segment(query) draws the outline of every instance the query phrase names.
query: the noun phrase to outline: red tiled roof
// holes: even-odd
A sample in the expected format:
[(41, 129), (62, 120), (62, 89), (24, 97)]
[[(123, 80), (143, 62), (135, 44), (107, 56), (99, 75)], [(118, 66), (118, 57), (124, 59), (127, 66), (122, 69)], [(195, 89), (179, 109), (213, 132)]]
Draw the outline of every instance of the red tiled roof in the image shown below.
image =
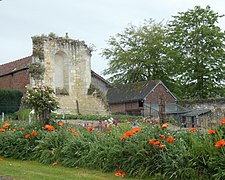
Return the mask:
[(30, 56), (14, 61), (4, 64), (0, 65), (0, 76), (11, 73), (11, 72), (20, 70), (29, 66), (27, 65), (32, 62), (32, 56)]

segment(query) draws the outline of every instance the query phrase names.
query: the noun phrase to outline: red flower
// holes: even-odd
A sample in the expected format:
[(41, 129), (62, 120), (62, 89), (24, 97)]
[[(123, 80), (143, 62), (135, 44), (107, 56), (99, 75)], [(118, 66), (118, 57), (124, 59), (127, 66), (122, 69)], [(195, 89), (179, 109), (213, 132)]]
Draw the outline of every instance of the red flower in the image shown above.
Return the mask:
[(208, 134), (214, 135), (215, 134), (215, 130), (208, 130)]
[(113, 174), (116, 176), (126, 177), (125, 176), (125, 171), (121, 170), (118, 171)]
[(5, 129), (10, 126), (10, 124), (6, 122), (6, 123), (3, 124), (3, 129)]
[(160, 141), (158, 140), (154, 142), (155, 147), (156, 146), (159, 146), (160, 145)]
[(88, 132), (89, 131), (91, 131), (95, 128), (92, 126), (91, 126), (87, 127)]
[(165, 136), (164, 135), (160, 135), (160, 137), (163, 141), (165, 138)]
[(169, 143), (173, 143), (174, 139), (173, 137), (168, 137), (167, 140)]
[(159, 147), (161, 149), (163, 149), (164, 145), (162, 144), (160, 144)]
[(21, 126), (20, 130), (23, 131), (26, 129), (22, 127)]
[(78, 136), (78, 133), (76, 132), (74, 132), (74, 136)]
[(37, 136), (37, 132), (35, 131), (34, 131), (30, 134), (33, 136)]
[(127, 133), (126, 131), (124, 135), (127, 137), (134, 136), (134, 135), (133, 131), (127, 131)]
[(153, 144), (155, 140), (156, 139), (151, 139), (149, 142), (149, 144)]
[(135, 128), (134, 127), (132, 131), (134, 132), (132, 133), (140, 132), (141, 131), (140, 127), (136, 127)]
[(224, 117), (221, 121), (221, 124), (224, 125), (225, 123), (225, 119)]
[(189, 131), (194, 132), (196, 131), (196, 128), (189, 128)]
[(122, 135), (121, 138), (121, 140), (125, 140), (123, 139), (128, 138), (124, 135)]
[(0, 132), (5, 132), (7, 130), (3, 129), (0, 129)]
[(29, 139), (31, 135), (30, 134), (26, 134), (25, 137), (27, 139)]
[(45, 130), (54, 131), (55, 130), (54, 126), (50, 125), (45, 125), (44, 128)]
[(216, 142), (215, 145), (217, 147), (225, 146), (225, 141), (224, 140), (220, 140)]

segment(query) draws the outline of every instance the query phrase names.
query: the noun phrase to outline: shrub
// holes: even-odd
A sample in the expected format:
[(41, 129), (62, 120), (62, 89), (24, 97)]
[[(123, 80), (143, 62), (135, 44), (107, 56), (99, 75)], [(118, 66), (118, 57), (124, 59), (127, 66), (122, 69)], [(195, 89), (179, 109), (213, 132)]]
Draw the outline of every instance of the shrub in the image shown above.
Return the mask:
[(19, 91), (15, 90), (0, 90), (0, 112), (2, 115), (2, 112), (7, 113), (13, 113), (17, 111), (18, 111), (19, 108), (21, 103), (21, 99), (23, 95), (23, 93)]

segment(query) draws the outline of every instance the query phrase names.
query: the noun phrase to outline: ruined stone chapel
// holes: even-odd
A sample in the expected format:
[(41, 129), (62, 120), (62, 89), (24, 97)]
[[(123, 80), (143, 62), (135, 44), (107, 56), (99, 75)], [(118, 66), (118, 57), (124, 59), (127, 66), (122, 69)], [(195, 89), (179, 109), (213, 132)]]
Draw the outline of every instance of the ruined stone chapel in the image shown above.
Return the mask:
[(74, 40), (67, 37), (58, 37), (52, 33), (47, 36), (44, 35), (32, 37), (33, 49), (32, 55), (24, 58), (1, 65), (0, 66), (0, 89), (13, 89), (25, 91), (25, 86), (35, 86), (35, 80), (31, 75), (29, 69), (31, 64), (39, 63), (45, 68), (43, 75), (42, 83), (54, 89), (58, 100), (60, 104), (60, 111), (65, 113), (98, 114), (107, 114), (108, 112), (106, 97), (107, 90), (110, 85), (109, 82), (93, 71), (91, 69), (91, 49), (86, 45), (84, 41)]

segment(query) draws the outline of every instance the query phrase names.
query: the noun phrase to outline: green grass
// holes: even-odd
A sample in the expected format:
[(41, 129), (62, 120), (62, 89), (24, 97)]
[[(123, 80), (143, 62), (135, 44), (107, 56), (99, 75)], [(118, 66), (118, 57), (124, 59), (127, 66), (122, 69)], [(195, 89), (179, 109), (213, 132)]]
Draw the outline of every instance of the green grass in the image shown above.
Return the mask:
[(111, 179), (109, 180), (123, 179), (120, 177), (115, 177), (113, 172), (111, 173), (103, 173), (98, 171), (85, 169), (75, 168), (66, 168), (59, 165), (57, 165), (53, 167), (50, 165), (44, 165), (34, 161), (24, 161), (12, 159), (6, 159), (0, 160), (0, 178), (1, 180), (1, 176), (8, 176), (13, 178), (11, 179), (20, 180), (50, 180), (54, 179), (55, 180), (61, 180), (59, 179), (65, 180), (69, 179), (70, 180), (106, 180)]

